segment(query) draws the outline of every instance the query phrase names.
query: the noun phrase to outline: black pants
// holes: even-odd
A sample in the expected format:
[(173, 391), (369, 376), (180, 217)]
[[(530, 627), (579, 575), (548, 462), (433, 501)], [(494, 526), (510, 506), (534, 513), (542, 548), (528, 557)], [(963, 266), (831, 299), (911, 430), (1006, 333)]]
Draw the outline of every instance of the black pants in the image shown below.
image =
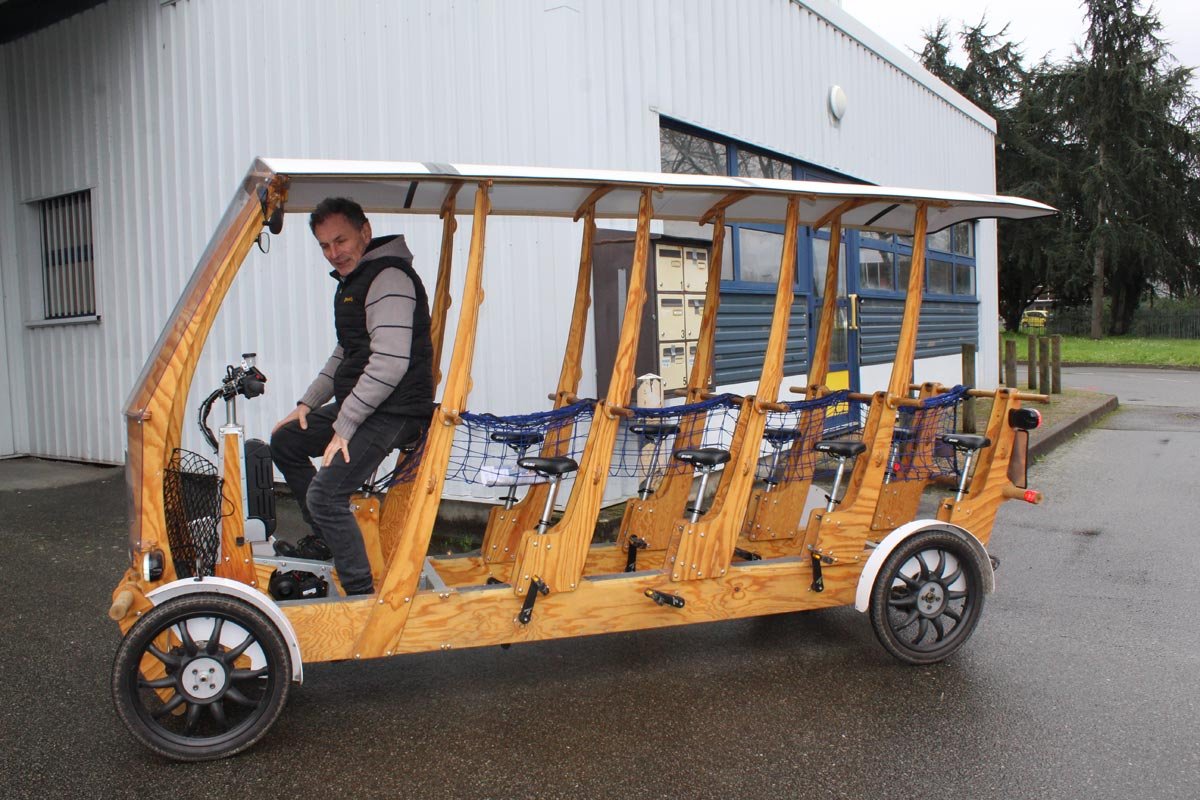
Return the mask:
[(362, 535), (350, 506), (350, 498), (371, 476), (392, 449), (418, 437), (425, 421), (402, 415), (379, 413), (369, 416), (359, 427), (349, 442), (350, 462), (346, 462), (340, 452), (335, 454), (331, 464), (317, 472), (310, 459), (321, 457), (333, 436), (333, 424), (338, 414), (340, 404), (332, 403), (311, 411), (307, 416), (307, 429), (301, 429), (297, 420), (290, 422), (274, 433), (271, 439), (272, 458), (299, 503), (302, 515), (317, 537), (324, 541), (332, 552), (339, 579), (347, 593), (370, 593), (373, 589), (373, 581)]

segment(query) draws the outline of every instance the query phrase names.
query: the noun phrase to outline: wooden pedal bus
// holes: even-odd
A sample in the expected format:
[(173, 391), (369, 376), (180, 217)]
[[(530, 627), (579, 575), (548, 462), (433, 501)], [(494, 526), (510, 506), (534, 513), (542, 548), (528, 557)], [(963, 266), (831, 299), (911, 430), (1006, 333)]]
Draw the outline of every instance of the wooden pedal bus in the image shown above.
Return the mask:
[[(252, 165), (145, 365), (127, 406), (131, 565), (113, 591), (110, 615), (123, 631), (111, 681), (117, 710), (135, 737), (156, 752), (181, 760), (211, 759), (247, 749), (268, 731), (307, 664), (643, 629), (852, 604), (867, 614), (883, 646), (902, 661), (921, 665), (942, 660), (962, 646), (975, 627), (994, 575), (986, 550), (999, 504), (1008, 499), (1040, 500), (1025, 487), (1024, 446), (1039, 416), (1021, 404), (1036, 397), (1005, 388), (988, 391), (912, 382), (928, 232), (980, 217), (1030, 218), (1054, 212), (1046, 205), (1018, 198), (827, 183), (586, 170), (262, 159)], [(180, 448), (188, 394), (206, 338), (239, 267), (266, 227), (278, 233), (286, 213), (305, 214), (326, 196), (353, 196), (369, 212), (431, 215), (442, 219), (442, 247), (430, 303), (436, 364), (446, 363), (428, 433), (399, 457), (395, 472), (354, 502), (375, 575), (376, 596), (345, 598), (330, 564), (275, 555), (271, 463), (263, 443), (244, 439), (235, 404), (262, 391), (265, 378), (250, 358), (230, 368), (204, 407), (226, 402), (216, 463)], [(572, 320), (564, 334), (561, 375), (544, 408), (505, 418), (472, 406), (472, 362), (486, 270), (489, 219), (498, 215), (570, 218), (583, 228)], [(888, 388), (868, 395), (826, 388), (840, 248), (829, 247), (824, 298), (805, 386), (782, 387), (801, 227), (828, 228), (833, 243), (850, 227), (913, 237), (912, 268)], [(685, 392), (662, 409), (630, 404), (653, 220), (712, 225), (708, 286), (694, 364)], [(772, 324), (754, 396), (712, 392), (712, 370), (725, 225), (733, 223), (779, 224), (785, 231)], [(597, 220), (636, 220), (634, 251), (612, 373), (604, 398), (579, 398)], [(447, 476), (510, 487), (490, 514), (481, 550), (457, 557), (427, 555)], [(615, 475), (638, 479), (615, 542), (592, 542), (608, 480)], [(472, 221), (457, 328), (446, 337), (456, 220), (466, 214)], [(954, 408), (970, 395), (993, 400), (982, 435), (954, 431)], [(928, 518), (917, 518), (922, 492), (932, 482), (952, 487)], [(805, 513), (814, 480), (829, 495)]]

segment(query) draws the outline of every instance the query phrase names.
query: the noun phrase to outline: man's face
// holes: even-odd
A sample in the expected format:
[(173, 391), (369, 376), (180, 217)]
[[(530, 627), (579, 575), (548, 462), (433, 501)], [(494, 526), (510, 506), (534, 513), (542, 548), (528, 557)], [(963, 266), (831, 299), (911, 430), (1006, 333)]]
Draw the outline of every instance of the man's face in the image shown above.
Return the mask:
[(353, 271), (366, 251), (372, 237), (370, 223), (366, 222), (361, 229), (357, 229), (343, 214), (333, 214), (314, 227), (313, 232), (322, 250), (324, 256), (338, 274), (344, 276)]

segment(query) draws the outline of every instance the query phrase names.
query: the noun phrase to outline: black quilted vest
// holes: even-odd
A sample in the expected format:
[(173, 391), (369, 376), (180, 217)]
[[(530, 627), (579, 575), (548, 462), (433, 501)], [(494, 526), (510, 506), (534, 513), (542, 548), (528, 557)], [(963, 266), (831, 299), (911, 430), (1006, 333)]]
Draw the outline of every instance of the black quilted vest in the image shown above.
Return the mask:
[[(362, 375), (370, 356), (370, 340), (366, 325), (366, 297), (371, 284), (379, 273), (386, 269), (400, 269), (412, 279), (416, 294), (409, 367), (397, 387), (375, 411), (429, 417), (433, 408), (432, 349), (428, 298), (420, 279), (407, 259), (396, 257), (379, 257), (361, 265), (348, 275), (340, 279), (334, 300), (334, 316), (337, 340), (343, 351), (343, 358), (334, 375), (334, 394), (339, 403), (346, 399)], [(373, 238), (366, 253), (393, 240), (394, 236)]]

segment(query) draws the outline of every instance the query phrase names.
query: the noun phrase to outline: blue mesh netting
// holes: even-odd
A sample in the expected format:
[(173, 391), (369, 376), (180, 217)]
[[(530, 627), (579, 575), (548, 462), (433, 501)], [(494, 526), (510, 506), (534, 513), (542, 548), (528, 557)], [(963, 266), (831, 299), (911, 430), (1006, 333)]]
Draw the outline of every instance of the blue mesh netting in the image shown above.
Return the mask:
[(785, 403), (789, 410), (768, 413), (760, 450), (756, 477), (772, 484), (811, 479), (814, 473), (819, 455), (813, 448), (818, 441), (849, 433), (848, 392), (843, 390), (819, 398)]
[(686, 465), (670, 456), (674, 450), (710, 447), (728, 449), (733, 438), (741, 397), (729, 394), (722, 394), (701, 402), (657, 408), (632, 407), (633, 415), (622, 420), (615, 445), (609, 476), (639, 478), (644, 486), (653, 490), (665, 475), (682, 470)]
[(579, 461), (586, 441), (595, 404), (595, 400), (580, 400), (568, 406), (538, 413), (504, 416), (464, 412), (461, 416), (462, 423), (456, 428), (446, 475), (447, 480), (490, 486), (524, 485), (547, 481), (534, 473), (517, 467), (518, 459), (525, 456), (566, 456)]
[(965, 386), (958, 385), (941, 394), (922, 400), (922, 407), (902, 407), (897, 418), (890, 460), (890, 480), (903, 481), (928, 480), (943, 475), (956, 475), (959, 471), (955, 449), (940, 440), (941, 435), (955, 431), (957, 426), (957, 411), (968, 390)]

